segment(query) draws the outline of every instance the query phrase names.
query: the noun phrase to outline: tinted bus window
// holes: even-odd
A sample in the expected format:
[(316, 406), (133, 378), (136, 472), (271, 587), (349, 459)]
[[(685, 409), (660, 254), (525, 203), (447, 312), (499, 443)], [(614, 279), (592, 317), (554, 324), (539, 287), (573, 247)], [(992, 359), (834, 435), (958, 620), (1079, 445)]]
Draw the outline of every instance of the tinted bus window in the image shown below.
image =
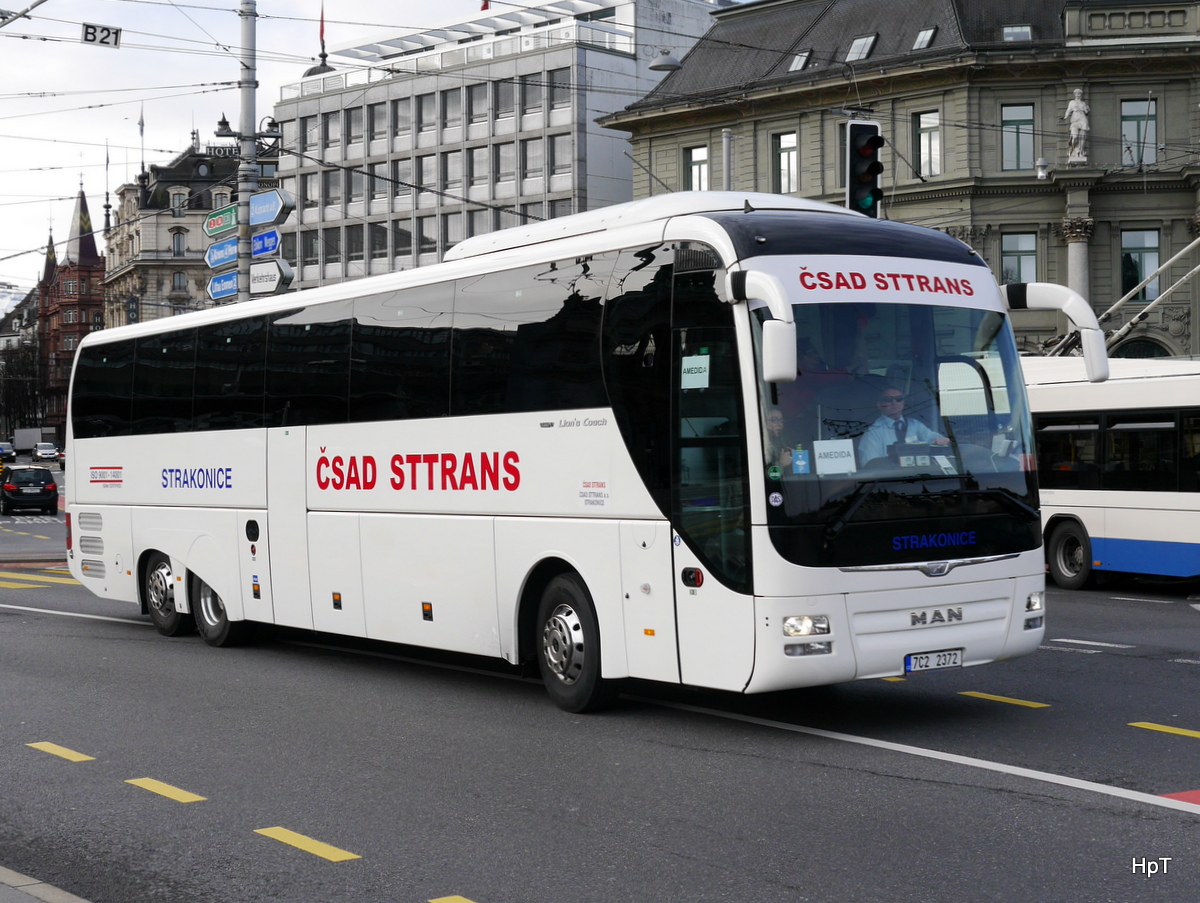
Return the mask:
[(193, 376), (195, 367), (195, 330), (186, 330), (144, 337), (136, 341), (131, 424), (133, 434), (147, 434), (191, 431), (192, 427)]
[(80, 351), (74, 378), (73, 415), (73, 431), (75, 439), (128, 435), (131, 430), (131, 397), (134, 368), (134, 344), (132, 340), (86, 346)]
[(197, 331), (195, 376), (194, 381), (194, 428), (198, 431), (263, 427), (266, 324), (265, 317), (252, 317), (242, 320), (202, 327)]
[(350, 372), (350, 418), (351, 422), (437, 417), (449, 414), (451, 314), (454, 284), (446, 283), (367, 297), (354, 301), (354, 328)]
[(349, 367), (351, 329), (350, 301), (276, 315), (268, 330), (265, 421), (268, 427), (347, 422), (348, 415)]

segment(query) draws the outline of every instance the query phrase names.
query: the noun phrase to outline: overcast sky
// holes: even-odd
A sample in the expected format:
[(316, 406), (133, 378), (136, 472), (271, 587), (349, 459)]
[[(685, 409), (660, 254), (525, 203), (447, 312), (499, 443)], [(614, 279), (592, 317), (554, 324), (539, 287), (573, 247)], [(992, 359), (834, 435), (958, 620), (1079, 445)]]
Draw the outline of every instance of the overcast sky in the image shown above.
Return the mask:
[[(238, 56), (240, 43), (239, 0), (48, 0), (0, 31), (0, 57), (5, 75), (0, 93), (0, 281), (31, 288), (41, 275), (51, 227), (61, 257), (81, 179), (95, 229), (103, 228), (105, 196), (135, 177), (142, 164), (165, 164), (189, 146), (193, 129), (199, 131), (201, 144), (220, 142), (211, 135), (223, 112), (236, 130), (239, 121)], [(257, 0), (258, 90), (255, 109), (260, 120), (271, 114), (282, 84), (295, 82), (318, 59), (321, 0)], [(324, 0), (325, 36), (331, 64), (340, 66), (334, 50), (390, 31), (423, 28), (479, 13), (482, 0), (434, 0), (427, 2), (384, 0)], [(80, 42), (84, 23), (122, 29), (119, 50)], [(35, 0), (0, 0), (0, 5), (12, 12), (27, 9)], [(503, 10), (511, 5), (492, 0), (492, 10)], [(144, 136), (139, 135), (139, 118), (144, 116)]]

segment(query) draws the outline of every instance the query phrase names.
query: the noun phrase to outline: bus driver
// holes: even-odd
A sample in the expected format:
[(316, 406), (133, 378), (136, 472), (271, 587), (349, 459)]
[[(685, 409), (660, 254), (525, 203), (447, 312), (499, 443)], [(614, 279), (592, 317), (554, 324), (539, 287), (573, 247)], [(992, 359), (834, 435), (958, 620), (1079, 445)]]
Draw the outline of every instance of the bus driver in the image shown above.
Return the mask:
[(881, 414), (863, 434), (859, 444), (859, 459), (862, 466), (875, 459), (886, 458), (888, 446), (898, 443), (928, 444), (946, 446), (950, 441), (915, 418), (904, 417), (905, 396), (897, 387), (886, 387), (877, 402)]

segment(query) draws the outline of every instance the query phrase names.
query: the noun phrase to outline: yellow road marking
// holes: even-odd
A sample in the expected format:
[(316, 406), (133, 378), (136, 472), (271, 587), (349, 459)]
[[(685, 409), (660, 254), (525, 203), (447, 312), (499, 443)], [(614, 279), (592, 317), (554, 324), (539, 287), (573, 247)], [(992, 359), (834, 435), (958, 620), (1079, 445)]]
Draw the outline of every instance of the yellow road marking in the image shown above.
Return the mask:
[(32, 584), (18, 583), (6, 581), (0, 581), (0, 588), (16, 589), (35, 588), (44, 588), (44, 586), (39, 584)]
[(881, 680), (888, 682), (905, 682), (907, 678), (897, 677), (886, 677)]
[(256, 829), (255, 832), (287, 844), (333, 862), (339, 862), (360, 859), (360, 856), (332, 846), (281, 827), (276, 827), (265, 829)]
[(451, 896), (443, 897), (430, 900), (428, 903), (474, 903), (467, 898), (457, 895), (453, 895)]
[(1050, 704), (1029, 701), (972, 691), (963, 691), (959, 695), (967, 696), (992, 701), (1032, 708), (1039, 708), (1050, 707)]
[(126, 780), (127, 783), (174, 800), (181, 803), (188, 803), (200, 801), (204, 801), (206, 798), (151, 778)]
[(0, 577), (5, 577), (20, 580), (32, 580), (44, 583), (74, 585), (80, 585), (78, 581), (73, 578), (56, 577), (47, 575), (16, 572), (0, 571)]
[(1200, 731), (1190, 730), (1146, 722), (1133, 722), (1130, 726), (1162, 732), (1195, 738), (1200, 738)]
[(73, 762), (78, 762), (93, 761), (94, 757), (83, 754), (49, 742), (28, 743), (27, 745), (35, 749), (55, 755)]

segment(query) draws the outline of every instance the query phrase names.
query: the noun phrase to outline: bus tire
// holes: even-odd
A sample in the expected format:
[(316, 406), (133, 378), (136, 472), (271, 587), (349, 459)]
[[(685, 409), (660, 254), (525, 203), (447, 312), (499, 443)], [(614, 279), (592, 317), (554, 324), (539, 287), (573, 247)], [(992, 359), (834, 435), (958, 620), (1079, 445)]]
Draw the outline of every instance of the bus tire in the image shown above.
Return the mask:
[(1091, 543), (1086, 529), (1077, 521), (1064, 521), (1055, 527), (1050, 538), (1047, 557), (1050, 574), (1055, 584), (1064, 589), (1079, 589), (1088, 585), (1093, 579)]
[(601, 709), (615, 699), (616, 687), (600, 677), (600, 644), (598, 623), (588, 592), (574, 574), (562, 574), (550, 580), (542, 595), (538, 611), (537, 628), (538, 658), (541, 675), (547, 691), (554, 703), (565, 711), (579, 713)]
[(169, 557), (160, 552), (154, 552), (148, 557), (143, 574), (143, 594), (147, 610), (154, 625), (160, 634), (170, 637), (188, 634), (194, 630), (195, 624), (192, 615), (181, 613), (175, 609), (174, 594), (175, 580)]
[(191, 578), (191, 590), (190, 595), (197, 629), (205, 643), (211, 646), (222, 647), (238, 645), (244, 642), (249, 636), (250, 626), (247, 622), (230, 620), (221, 598), (204, 580), (193, 574)]

